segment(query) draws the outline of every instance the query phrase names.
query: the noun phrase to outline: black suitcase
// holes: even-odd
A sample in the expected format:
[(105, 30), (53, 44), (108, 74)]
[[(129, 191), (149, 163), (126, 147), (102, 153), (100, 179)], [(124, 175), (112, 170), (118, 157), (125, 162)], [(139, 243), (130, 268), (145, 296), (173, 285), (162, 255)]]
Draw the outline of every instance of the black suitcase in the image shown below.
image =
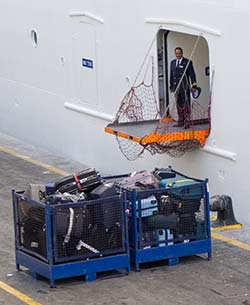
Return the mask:
[(117, 189), (117, 187), (115, 183), (113, 182), (107, 183), (109, 182), (106, 182), (100, 185), (90, 192), (89, 197), (89, 199), (93, 200), (107, 197), (111, 197), (116, 195), (118, 194)]
[(21, 243), (25, 249), (26, 249), (47, 258), (46, 235), (45, 216), (44, 209), (39, 207), (31, 207), (28, 211), (27, 213), (22, 220), (22, 224)]
[(70, 175), (63, 178), (55, 182), (54, 185), (53, 192), (58, 191), (62, 193), (66, 192), (68, 193), (87, 192), (87, 193), (94, 189), (96, 187), (100, 185), (102, 181), (102, 179), (99, 173), (93, 168), (88, 168), (78, 172), (80, 173)]
[(157, 179), (161, 180), (163, 179), (174, 178), (176, 177), (176, 173), (174, 172), (169, 168), (155, 168), (155, 169), (152, 173)]
[[(74, 257), (80, 256), (84, 258), (103, 255), (103, 251), (121, 248), (123, 244), (122, 235), (122, 228), (118, 222), (113, 222), (111, 227), (107, 228), (104, 222), (103, 215), (103, 210), (97, 218), (96, 212), (100, 204), (91, 206), (84, 208), (59, 209), (57, 212), (55, 221), (56, 225), (56, 240), (57, 254), (59, 258), (66, 258), (74, 260)], [(70, 217), (71, 219), (71, 226), (70, 223)]]
[(59, 258), (66, 257), (73, 257), (77, 255), (81, 255), (88, 252), (88, 250), (83, 248), (81, 251), (77, 250), (77, 246), (83, 235), (89, 235), (89, 230), (92, 226), (92, 217), (88, 209), (89, 208), (61, 208), (63, 209), (58, 209), (55, 217), (54, 222), (56, 233), (56, 240), (57, 254)]

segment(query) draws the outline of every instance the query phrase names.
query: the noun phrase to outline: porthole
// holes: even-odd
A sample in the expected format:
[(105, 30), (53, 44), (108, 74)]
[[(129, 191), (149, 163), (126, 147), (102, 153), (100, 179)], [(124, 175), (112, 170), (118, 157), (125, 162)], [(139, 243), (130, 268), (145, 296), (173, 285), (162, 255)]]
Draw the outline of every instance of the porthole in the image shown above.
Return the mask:
[(37, 47), (38, 41), (37, 32), (34, 30), (32, 30), (31, 33), (31, 38), (33, 47)]

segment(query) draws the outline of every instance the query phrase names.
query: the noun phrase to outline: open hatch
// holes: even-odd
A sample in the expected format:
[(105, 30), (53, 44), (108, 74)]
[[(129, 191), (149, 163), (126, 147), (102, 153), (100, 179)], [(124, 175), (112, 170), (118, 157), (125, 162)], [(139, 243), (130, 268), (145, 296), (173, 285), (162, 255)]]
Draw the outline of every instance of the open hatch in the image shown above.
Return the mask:
[[(208, 46), (206, 41), (201, 35), (197, 36), (169, 31), (160, 29), (157, 33), (154, 39), (139, 71), (134, 84), (123, 99), (114, 121), (106, 126), (105, 131), (116, 136), (120, 149), (127, 159), (132, 160), (137, 159), (147, 149), (151, 154), (160, 153), (166, 153), (174, 157), (179, 157), (188, 151), (192, 151), (204, 146), (206, 140), (209, 135), (211, 126), (210, 114), (211, 94), (211, 90), (209, 72), (209, 59)], [(178, 93), (184, 81), (189, 64), (193, 64), (198, 84), (201, 89), (200, 94), (198, 98), (190, 94), (190, 89), (188, 92), (189, 96), (189, 111), (188, 124), (178, 125), (178, 118), (180, 111), (177, 103)], [(188, 58), (188, 62), (186, 67), (183, 72), (178, 85), (174, 92), (170, 92), (169, 88), (170, 68), (170, 61), (175, 58), (174, 51), (176, 46), (180, 46), (184, 51), (184, 57)], [(153, 49), (157, 51), (157, 67), (155, 68)]]

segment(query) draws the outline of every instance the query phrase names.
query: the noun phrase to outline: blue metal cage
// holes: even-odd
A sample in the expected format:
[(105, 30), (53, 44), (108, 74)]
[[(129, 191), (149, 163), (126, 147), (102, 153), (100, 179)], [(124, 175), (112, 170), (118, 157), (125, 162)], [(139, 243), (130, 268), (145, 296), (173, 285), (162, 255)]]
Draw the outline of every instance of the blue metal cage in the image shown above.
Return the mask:
[(129, 236), (131, 261), (135, 266), (135, 270), (139, 270), (141, 263), (157, 261), (166, 259), (170, 265), (177, 264), (180, 257), (206, 253), (211, 259), (211, 239), (209, 209), (209, 203), (208, 180), (200, 180), (188, 177), (172, 170), (176, 174), (176, 178), (166, 179), (164, 183), (160, 183), (161, 189), (142, 190), (126, 189), (130, 212), (129, 221)]
[(41, 275), (46, 277), (50, 280), (50, 284), (53, 288), (56, 279), (85, 275), (87, 280), (94, 280), (98, 272), (120, 269), (130, 270), (127, 221), (126, 211), (126, 202), (121, 194), (116, 196), (95, 200), (78, 201), (76, 204), (71, 202), (52, 205), (48, 203), (44, 203), (25, 198), (23, 192), (12, 191), (13, 204), (15, 235), (16, 263), (17, 269), (22, 265), (30, 269), (34, 277)]

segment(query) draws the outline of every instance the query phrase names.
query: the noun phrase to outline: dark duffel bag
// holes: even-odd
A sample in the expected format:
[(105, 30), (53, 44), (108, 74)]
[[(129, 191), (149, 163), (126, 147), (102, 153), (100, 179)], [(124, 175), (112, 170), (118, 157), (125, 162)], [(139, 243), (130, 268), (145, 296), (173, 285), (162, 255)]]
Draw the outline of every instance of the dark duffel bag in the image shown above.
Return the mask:
[(149, 217), (148, 218), (148, 224), (149, 228), (153, 230), (156, 229), (176, 229), (178, 220), (178, 218), (176, 214), (172, 214), (168, 215), (153, 215)]
[(54, 188), (53, 192), (58, 191), (62, 193), (66, 192), (69, 193), (85, 192), (89, 192), (101, 184), (102, 180), (100, 174), (93, 168), (88, 168), (78, 172), (80, 173), (70, 175), (63, 178), (59, 180), (54, 183)]
[(196, 217), (194, 213), (188, 213), (186, 214), (180, 214), (178, 218), (177, 229), (177, 234), (192, 235), (196, 235), (196, 230), (197, 226)]

